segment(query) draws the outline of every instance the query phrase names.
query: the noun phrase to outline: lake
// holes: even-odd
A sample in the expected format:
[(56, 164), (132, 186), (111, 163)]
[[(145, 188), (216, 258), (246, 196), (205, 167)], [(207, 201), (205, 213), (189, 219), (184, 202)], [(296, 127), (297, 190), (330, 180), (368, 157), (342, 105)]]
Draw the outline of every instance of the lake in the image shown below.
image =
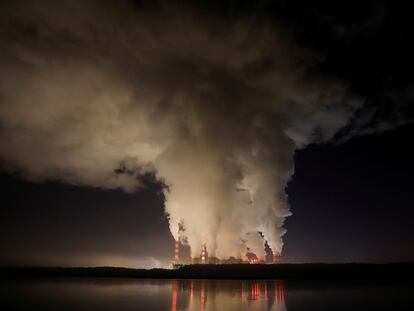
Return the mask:
[(369, 284), (357, 282), (337, 283), (328, 282), (268, 280), (247, 281), (233, 280), (159, 280), (91, 278), (67, 278), (65, 279), (27, 279), (0, 281), (1, 296), (0, 305), (1, 310), (19, 309), (56, 310), (146, 310), (151, 311), (166, 310), (170, 311), (187, 310), (217, 311), (264, 310), (270, 311), (295, 310), (413, 310), (414, 289), (411, 285)]

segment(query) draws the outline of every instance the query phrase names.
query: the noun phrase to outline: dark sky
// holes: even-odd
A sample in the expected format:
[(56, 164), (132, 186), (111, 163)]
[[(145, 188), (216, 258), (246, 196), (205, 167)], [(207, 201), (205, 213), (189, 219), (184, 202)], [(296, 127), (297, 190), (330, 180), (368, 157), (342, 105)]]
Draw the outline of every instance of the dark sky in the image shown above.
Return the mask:
[[(348, 92), (362, 100), (364, 105), (332, 139), (312, 142), (294, 152), (294, 174), (287, 186), (288, 201), (293, 215), (288, 217), (284, 226), (287, 231), (284, 237), (283, 260), (287, 262), (342, 262), (357, 261), (380, 262), (414, 260), (413, 196), (414, 148), (413, 103), (414, 97), (412, 32), (414, 22), (410, 15), (409, 1), (369, 1), (356, 5), (349, 2), (334, 2), (328, 7), (321, 2), (281, 1), (271, 2), (228, 1), (219, 5), (201, 1), (197, 9), (225, 19), (252, 14), (268, 19), (280, 26), (298, 44), (312, 53), (315, 66), (307, 67), (308, 72), (342, 81), (348, 88)], [(0, 211), (0, 262), (4, 264), (162, 266), (172, 259), (174, 244), (164, 211), (164, 197), (162, 185), (149, 176), (141, 180), (142, 186), (133, 193), (105, 186), (91, 187), (83, 179), (79, 182), (53, 176), (34, 182), (28, 180), (18, 167), (9, 168), (10, 157), (2, 155)], [(140, 2), (127, 2), (129, 10), (147, 10), (147, 6)], [(118, 169), (129, 174), (130, 168), (126, 165)], [(228, 110), (234, 114), (240, 107), (234, 105)], [(68, 35), (62, 42), (76, 40)], [(15, 33), (25, 32), (16, 26)]]

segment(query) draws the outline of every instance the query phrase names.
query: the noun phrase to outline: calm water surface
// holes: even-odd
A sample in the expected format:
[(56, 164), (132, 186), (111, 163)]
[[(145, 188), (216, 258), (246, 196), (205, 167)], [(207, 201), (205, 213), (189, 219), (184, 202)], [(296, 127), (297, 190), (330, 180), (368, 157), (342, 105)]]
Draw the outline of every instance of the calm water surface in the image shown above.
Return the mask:
[(243, 310), (271, 310), (276, 311), (291, 310), (414, 310), (414, 288), (410, 286), (382, 285), (376, 284), (366, 285), (322, 283), (274, 280), (270, 281), (200, 280), (152, 280), (96, 279), (50, 279), (46, 280), (26, 280), (0, 281), (0, 287), (1, 293), (0, 310), (22, 309), (33, 310), (150, 310), (156, 311), (161, 310), (175, 311), (182, 310), (224, 311)]

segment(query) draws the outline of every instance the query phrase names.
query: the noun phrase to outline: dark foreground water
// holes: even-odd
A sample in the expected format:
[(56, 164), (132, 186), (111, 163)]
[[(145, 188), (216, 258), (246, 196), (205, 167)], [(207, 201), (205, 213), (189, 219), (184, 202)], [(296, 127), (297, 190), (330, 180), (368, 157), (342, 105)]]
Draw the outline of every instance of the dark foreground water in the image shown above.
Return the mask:
[(262, 281), (218, 280), (153, 280), (131, 279), (99, 279), (69, 278), (67, 279), (28, 279), (0, 281), (1, 298), (0, 303), (0, 310), (24, 309), (31, 310), (146, 310), (150, 311), (167, 310), (171, 311), (186, 310), (222, 311), (259, 310), (292, 310), (414, 310), (414, 287), (408, 285), (388, 284), (364, 284), (352, 282), (344, 283), (270, 280)]

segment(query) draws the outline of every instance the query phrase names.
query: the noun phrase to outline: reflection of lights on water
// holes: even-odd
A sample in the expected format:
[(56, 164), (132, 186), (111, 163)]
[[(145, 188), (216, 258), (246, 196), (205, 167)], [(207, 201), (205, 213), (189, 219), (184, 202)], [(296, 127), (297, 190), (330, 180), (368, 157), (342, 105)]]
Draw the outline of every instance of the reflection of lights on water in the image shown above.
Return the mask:
[[(210, 285), (209, 281), (201, 280), (175, 280), (171, 282), (171, 292), (172, 296), (171, 303), (171, 311), (184, 310), (199, 310), (203, 311), (208, 310), (211, 303), (216, 304), (230, 306), (235, 303), (234, 298), (239, 297), (240, 304), (251, 306), (255, 308), (266, 305), (266, 310), (286, 310), (284, 299), (284, 286), (283, 281), (240, 281), (240, 287), (231, 288), (225, 287), (208, 286), (214, 284), (214, 280)], [(210, 301), (207, 305), (207, 297), (211, 294)], [(199, 300), (199, 305), (193, 303)], [(236, 296), (234, 295), (238, 292)]]
[(194, 280), (191, 280), (190, 289), (190, 306), (191, 308), (193, 304), (194, 288)]
[(253, 283), (251, 286), (251, 297), (249, 297), (249, 299), (254, 300), (259, 299), (261, 295), (260, 291), (260, 287), (258, 281), (257, 283)]
[(201, 300), (200, 298), (201, 306), (201, 310), (204, 311), (205, 309), (205, 281), (200, 281), (202, 282), (201, 285), (201, 296), (200, 294)]
[(284, 303), (284, 286), (282, 282), (276, 282), (275, 296), (278, 298), (276, 299), (282, 303)]
[(176, 311), (177, 309), (177, 297), (178, 293), (177, 291), (178, 283), (175, 279), (173, 282), (172, 280), (172, 298), (171, 307), (171, 311)]
[(241, 282), (241, 299), (244, 300), (244, 295), (243, 282)]

